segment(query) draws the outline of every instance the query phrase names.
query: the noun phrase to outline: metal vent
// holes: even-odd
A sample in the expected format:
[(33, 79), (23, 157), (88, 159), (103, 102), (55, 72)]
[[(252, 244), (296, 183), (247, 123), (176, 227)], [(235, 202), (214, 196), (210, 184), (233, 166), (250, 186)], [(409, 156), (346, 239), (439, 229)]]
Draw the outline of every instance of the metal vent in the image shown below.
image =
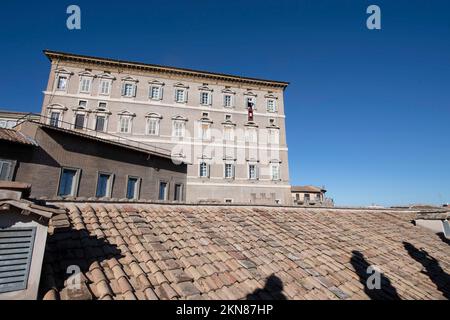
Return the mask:
[(0, 293), (22, 290), (27, 288), (28, 277), (30, 267), (36, 228), (32, 227), (30, 228), (12, 228), (0, 229)]

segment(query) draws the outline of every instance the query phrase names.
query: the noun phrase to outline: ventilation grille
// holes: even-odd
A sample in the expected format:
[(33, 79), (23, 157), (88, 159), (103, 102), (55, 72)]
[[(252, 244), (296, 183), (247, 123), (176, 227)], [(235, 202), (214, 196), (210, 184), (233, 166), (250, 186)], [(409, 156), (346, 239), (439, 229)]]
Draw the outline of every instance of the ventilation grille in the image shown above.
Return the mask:
[(0, 229), (0, 293), (22, 290), (27, 288), (28, 277), (35, 235), (36, 228), (9, 228), (5, 229)]

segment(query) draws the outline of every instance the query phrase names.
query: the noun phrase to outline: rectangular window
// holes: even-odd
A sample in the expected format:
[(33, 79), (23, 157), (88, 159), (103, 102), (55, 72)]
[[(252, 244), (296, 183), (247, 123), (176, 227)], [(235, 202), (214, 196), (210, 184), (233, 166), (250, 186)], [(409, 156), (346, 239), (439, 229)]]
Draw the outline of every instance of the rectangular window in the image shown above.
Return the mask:
[(131, 118), (129, 117), (124, 116), (120, 118), (120, 126), (119, 131), (122, 133), (129, 133), (131, 130)]
[(59, 124), (60, 112), (57, 112), (53, 111), (52, 113), (51, 111), (50, 118), (50, 123), (48, 123), (52, 126), (59, 127)]
[(201, 126), (201, 138), (204, 140), (209, 140), (210, 138), (210, 124), (206, 123), (202, 123)]
[(100, 85), (100, 94), (104, 95), (108, 95), (110, 94), (111, 82), (110, 80), (101, 80)]
[(159, 187), (159, 195), (158, 199), (161, 200), (168, 200), (167, 197), (167, 192), (168, 186), (167, 182), (162, 182), (161, 180)]
[(232, 107), (232, 96), (228, 94), (225, 94), (224, 97), (224, 107)]
[(103, 197), (111, 197), (112, 186), (112, 182), (113, 178), (112, 174), (104, 173), (99, 173), (97, 183), (96, 197), (100, 198)]
[(224, 140), (231, 141), (235, 140), (234, 139), (234, 131), (232, 127), (226, 126), (228, 127), (224, 127)]
[(251, 107), (252, 107), (253, 110), (257, 109), (256, 108), (255, 100), (254, 97), (247, 97), (246, 100), (247, 104), (246, 102), (246, 107), (247, 109)]
[(95, 127), (95, 131), (103, 132), (105, 131), (105, 127), (106, 117), (104, 116), (97, 116), (96, 119)]
[(14, 171), (16, 162), (13, 160), (0, 160), (0, 181), (12, 181)]
[(225, 200), (224, 198), (225, 203), (231, 204), (232, 202), (233, 204), (233, 199), (226, 198)]
[(257, 178), (257, 168), (255, 164), (249, 164), (249, 179), (252, 180), (256, 180)]
[(74, 127), (76, 129), (82, 129), (84, 128), (85, 116), (84, 114), (76, 114), (75, 118), (75, 122)]
[(59, 90), (63, 91), (67, 89), (67, 84), (68, 80), (67, 76), (58, 76), (57, 83), (57, 90)]
[(138, 199), (139, 195), (139, 187), (140, 179), (136, 177), (128, 177), (127, 186), (126, 198), (129, 199)]
[(91, 78), (86, 77), (82, 77), (81, 79), (80, 86), (80, 92), (87, 93), (89, 93), (91, 88)]
[(280, 180), (280, 171), (279, 164), (271, 164), (271, 179), (274, 180)]
[(174, 121), (173, 126), (173, 136), (176, 137), (183, 137), (184, 135), (184, 129), (185, 123), (180, 121)]
[(256, 128), (248, 128), (246, 131), (246, 141), (250, 143), (256, 143), (257, 141), (257, 133)]
[(106, 110), (107, 104), (106, 102), (99, 102), (99, 104), (98, 108), (104, 110)]
[(63, 168), (61, 172), (60, 182), (59, 185), (58, 196), (76, 196), (77, 192), (78, 181), (79, 175), (79, 170), (75, 169)]
[(225, 178), (234, 178), (234, 165), (232, 164), (225, 164)]
[(128, 97), (132, 97), (135, 96), (135, 85), (130, 83), (124, 83), (123, 85), (122, 96)]
[(161, 88), (158, 86), (151, 86), (150, 89), (150, 98), (154, 100), (160, 100), (161, 98)]
[(268, 132), (269, 137), (268, 138), (270, 144), (279, 144), (279, 133), (278, 129), (269, 129)]
[(201, 177), (208, 177), (208, 164), (204, 162), (202, 162), (201, 164), (200, 162), (200, 166), (199, 175)]
[(148, 121), (148, 134), (151, 135), (159, 135), (159, 119), (155, 119), (151, 118)]
[(182, 185), (180, 184), (175, 184), (174, 196), (174, 200), (177, 201), (182, 201), (183, 199), (183, 194)]
[(200, 103), (203, 105), (210, 105), (210, 93), (208, 92), (201, 92), (200, 97)]
[(276, 108), (275, 101), (274, 99), (268, 99), (267, 102), (267, 111), (270, 112), (276, 112)]
[(179, 103), (183, 103), (186, 102), (185, 99), (185, 90), (183, 89), (176, 89), (175, 94), (175, 101)]
[(85, 100), (79, 100), (79, 107), (86, 108), (87, 106), (87, 101)]

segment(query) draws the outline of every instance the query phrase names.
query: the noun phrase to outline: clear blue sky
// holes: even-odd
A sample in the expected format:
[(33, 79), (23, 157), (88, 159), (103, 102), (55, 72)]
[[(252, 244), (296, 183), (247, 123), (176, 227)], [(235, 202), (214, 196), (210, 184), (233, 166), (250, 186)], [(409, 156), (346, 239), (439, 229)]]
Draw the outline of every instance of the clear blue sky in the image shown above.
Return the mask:
[[(430, 203), (441, 204), (450, 200), (450, 2), (417, 0), (374, 1), (342, 0), (278, 1), (214, 1), (210, 0), (160, 1), (35, 1), (31, 2), (11, 1), (2, 3), (0, 14), (0, 71), (0, 108), (39, 112), (48, 75), (49, 63), (42, 53), (45, 48), (76, 53), (132, 60), (287, 81), (292, 82), (285, 93), (291, 184), (325, 185), (338, 205)], [(82, 31), (69, 31), (66, 27), (66, 7), (77, 3), (82, 9)], [(382, 12), (382, 31), (369, 31), (366, 27), (366, 7), (371, 4), (380, 5)]]

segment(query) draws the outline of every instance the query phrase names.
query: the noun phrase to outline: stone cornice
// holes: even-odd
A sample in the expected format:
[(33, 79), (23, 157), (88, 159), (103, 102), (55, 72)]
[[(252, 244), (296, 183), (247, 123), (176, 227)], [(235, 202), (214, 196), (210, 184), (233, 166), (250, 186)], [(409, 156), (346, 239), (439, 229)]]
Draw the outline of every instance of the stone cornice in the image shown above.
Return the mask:
[(203, 79), (211, 79), (228, 82), (261, 86), (266, 87), (282, 88), (283, 90), (290, 84), (286, 82), (270, 80), (246, 77), (217, 73), (196, 70), (183, 68), (178, 68), (166, 66), (127, 61), (103, 58), (88, 56), (66, 53), (48, 50), (44, 50), (44, 54), (48, 57), (50, 61), (69, 61), (87, 64), (91, 64), (101, 66), (107, 66), (128, 69), (140, 70), (165, 74), (175, 74)]

